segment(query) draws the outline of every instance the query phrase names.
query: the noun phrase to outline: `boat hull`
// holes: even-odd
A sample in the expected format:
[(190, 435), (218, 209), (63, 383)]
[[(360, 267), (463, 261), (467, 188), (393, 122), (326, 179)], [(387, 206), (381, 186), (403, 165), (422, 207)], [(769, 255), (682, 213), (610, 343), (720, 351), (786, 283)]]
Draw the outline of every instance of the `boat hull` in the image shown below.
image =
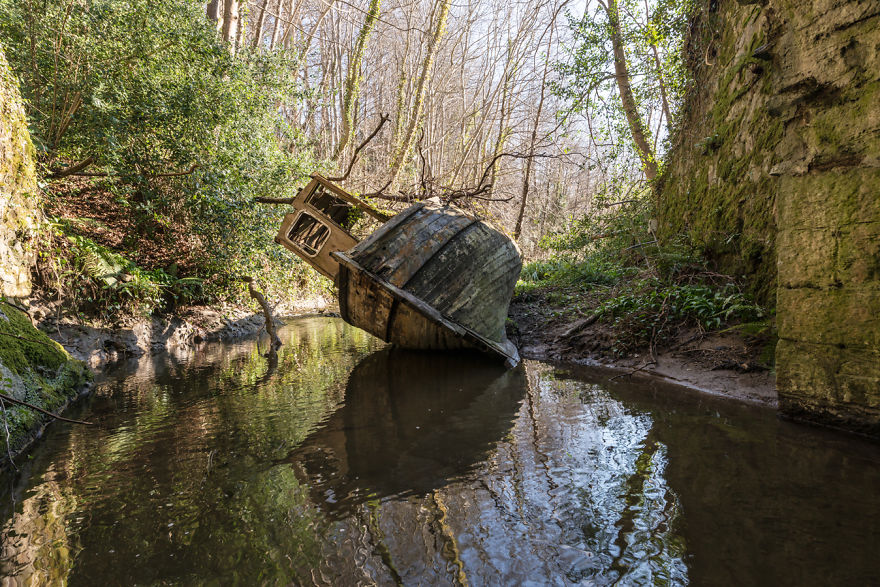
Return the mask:
[(515, 366), (520, 360), (516, 347), (505, 338), (499, 341), (491, 340), (468, 328), (445, 317), (433, 307), (415, 296), (367, 270), (345, 253), (333, 253), (340, 266), (338, 281), (340, 314), (347, 322), (368, 332), (384, 341), (393, 343), (403, 348), (426, 350), (447, 350), (472, 349), (500, 356), (511, 367)]

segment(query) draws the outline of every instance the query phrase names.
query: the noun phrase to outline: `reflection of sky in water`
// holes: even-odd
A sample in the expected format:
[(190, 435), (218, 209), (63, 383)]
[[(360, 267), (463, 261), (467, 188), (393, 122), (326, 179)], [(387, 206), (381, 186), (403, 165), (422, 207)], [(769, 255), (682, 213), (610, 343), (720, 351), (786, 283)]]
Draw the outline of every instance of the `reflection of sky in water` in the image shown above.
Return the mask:
[[(676, 533), (677, 504), (663, 477), (667, 459), (665, 446), (651, 438), (651, 418), (647, 414), (630, 411), (599, 388), (578, 382), (554, 380), (541, 366), (530, 362), (526, 367), (529, 384), (513, 426), (475, 471), (432, 492), (401, 498), (390, 495), (378, 500), (350, 504), (349, 516), (337, 526), (332, 547), (324, 551), (326, 577), (346, 568), (345, 582), (370, 582), (504, 584), (682, 584), (687, 582), (683, 540)], [(342, 474), (325, 470), (322, 475)]]
[(619, 585), (756, 583), (763, 578), (786, 578), (798, 584), (825, 584), (878, 576), (872, 544), (876, 545), (880, 456), (872, 445), (778, 422), (771, 413), (703, 398), (679, 401), (669, 390), (641, 389), (627, 381), (594, 385), (530, 361), (516, 371), (497, 370), (482, 361), (446, 355), (436, 358), (390, 352), (337, 320), (301, 320), (283, 330), (287, 341), (276, 364), (268, 364), (252, 343), (213, 346), (182, 362), (166, 357), (132, 366), (131, 378), (103, 383), (83, 415), (101, 424), (91, 429), (54, 426), (17, 478), (3, 478), (0, 573), (39, 583), (232, 582), (324, 584)]

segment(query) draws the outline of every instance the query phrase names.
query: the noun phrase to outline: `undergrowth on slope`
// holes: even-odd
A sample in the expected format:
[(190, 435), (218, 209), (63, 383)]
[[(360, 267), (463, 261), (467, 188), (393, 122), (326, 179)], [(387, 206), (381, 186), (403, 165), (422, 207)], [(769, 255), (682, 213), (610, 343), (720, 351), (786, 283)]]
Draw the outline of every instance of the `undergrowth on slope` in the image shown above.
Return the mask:
[(564, 231), (546, 237), (541, 243), (549, 258), (528, 263), (524, 266), (515, 293), (521, 300), (540, 299), (553, 308), (551, 315), (559, 317), (593, 316), (613, 330), (614, 341), (610, 350), (616, 355), (626, 355), (642, 349), (668, 343), (683, 327), (695, 327), (701, 332), (717, 331), (733, 325), (768, 321), (772, 312), (759, 306), (733, 277), (714, 272), (700, 250), (691, 243), (685, 233), (659, 242), (652, 219), (651, 195), (645, 193), (626, 202), (604, 207), (599, 199), (595, 214), (572, 220)]

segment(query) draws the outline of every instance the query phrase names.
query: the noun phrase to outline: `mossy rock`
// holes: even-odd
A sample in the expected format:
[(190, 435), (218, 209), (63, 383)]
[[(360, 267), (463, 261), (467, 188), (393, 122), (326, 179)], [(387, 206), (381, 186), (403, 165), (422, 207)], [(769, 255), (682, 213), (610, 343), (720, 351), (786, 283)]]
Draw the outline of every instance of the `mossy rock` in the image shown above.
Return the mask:
[[(91, 373), (84, 363), (73, 359), (59, 344), (34, 327), (26, 314), (0, 299), (0, 386), (3, 394), (32, 404), (52, 412), (62, 409), (91, 378)], [(11, 404), (8, 400), (5, 404), (5, 414), (9, 435), (8, 447), (5, 433), (0, 436), (0, 463), (7, 458), (8, 452), (15, 453), (28, 443), (47, 417), (27, 407)]]

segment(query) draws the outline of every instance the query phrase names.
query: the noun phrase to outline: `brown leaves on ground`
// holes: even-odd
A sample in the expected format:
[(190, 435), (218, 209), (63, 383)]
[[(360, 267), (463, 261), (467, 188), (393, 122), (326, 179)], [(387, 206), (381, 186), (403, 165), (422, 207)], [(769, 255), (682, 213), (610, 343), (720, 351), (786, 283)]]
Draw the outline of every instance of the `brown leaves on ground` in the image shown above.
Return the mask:
[(175, 210), (169, 207), (149, 215), (133, 205), (132, 198), (116, 195), (111, 189), (112, 179), (76, 177), (53, 183), (49, 186), (45, 207), (46, 215), (67, 220), (74, 231), (128, 258), (144, 269), (162, 268), (168, 271), (171, 267), (179, 276), (194, 275), (199, 265), (203, 264), (207, 254), (199, 239), (193, 232), (182, 210)]

